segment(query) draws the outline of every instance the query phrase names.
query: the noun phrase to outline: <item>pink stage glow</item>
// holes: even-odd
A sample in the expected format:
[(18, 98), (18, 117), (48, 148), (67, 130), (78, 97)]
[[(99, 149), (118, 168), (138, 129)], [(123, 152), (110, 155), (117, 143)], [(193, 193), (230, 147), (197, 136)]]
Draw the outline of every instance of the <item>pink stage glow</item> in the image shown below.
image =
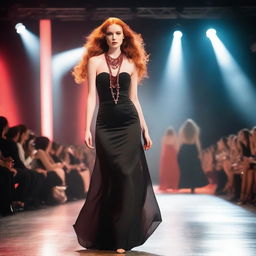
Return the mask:
[(52, 140), (53, 138), (53, 112), (52, 95), (51, 72), (51, 20), (40, 20), (40, 87), (41, 109), (41, 135), (45, 136)]
[(9, 70), (3, 57), (1, 53), (0, 56), (0, 116), (5, 116), (8, 120), (10, 126), (16, 125), (20, 123), (20, 114), (18, 110), (18, 106), (17, 101), (15, 97), (15, 93), (13, 87)]

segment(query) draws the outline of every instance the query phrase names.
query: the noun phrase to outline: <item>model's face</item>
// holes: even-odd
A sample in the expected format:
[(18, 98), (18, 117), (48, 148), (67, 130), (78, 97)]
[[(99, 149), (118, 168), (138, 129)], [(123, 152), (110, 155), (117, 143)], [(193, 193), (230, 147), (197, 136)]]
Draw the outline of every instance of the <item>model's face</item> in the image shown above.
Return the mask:
[(121, 26), (116, 24), (112, 24), (107, 28), (106, 35), (106, 40), (109, 47), (110, 48), (117, 48), (121, 46), (123, 42), (124, 37), (123, 30)]

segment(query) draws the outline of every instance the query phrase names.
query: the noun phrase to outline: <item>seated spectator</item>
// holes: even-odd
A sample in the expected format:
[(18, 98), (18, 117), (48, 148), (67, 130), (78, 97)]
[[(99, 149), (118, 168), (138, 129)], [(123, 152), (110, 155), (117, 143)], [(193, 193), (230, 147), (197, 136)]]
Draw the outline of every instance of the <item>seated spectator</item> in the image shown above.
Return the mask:
[[(35, 170), (29, 169), (25, 166), (25, 162), (21, 161), (20, 154), (24, 158), (25, 153), (23, 147), (24, 141), (27, 137), (27, 128), (24, 126), (15, 126), (9, 129), (6, 135), (9, 144), (10, 154), (14, 161), (14, 167), (19, 171), (25, 172), (30, 177), (30, 181), (25, 200), (25, 209), (34, 209), (40, 207), (41, 202), (40, 198), (40, 194), (44, 184), (45, 177), (39, 170)], [(19, 127), (23, 127), (22, 131)]]
[(17, 143), (19, 156), (20, 159), (26, 168), (31, 168), (31, 165), (30, 165), (34, 158), (35, 152), (35, 150), (29, 151), (27, 151), (28, 155), (25, 154), (24, 146), (26, 141), (28, 140), (29, 136), (29, 131), (25, 125), (20, 125), (18, 126), (20, 134), (20, 135)]
[(242, 167), (240, 166), (241, 162), (242, 154), (240, 142), (238, 140), (237, 136), (232, 136), (229, 140), (230, 150), (230, 154), (231, 170), (233, 174), (233, 179), (232, 190), (233, 194), (230, 200), (235, 202), (239, 202), (240, 198), (241, 190), (241, 186), (242, 178), (241, 180), (242, 171)]
[(46, 137), (41, 136), (35, 138), (35, 148), (37, 151), (33, 163), (33, 167), (43, 169), (47, 173), (46, 186), (45, 194), (47, 199), (47, 203), (51, 204), (58, 203), (64, 203), (67, 199), (65, 191), (66, 189), (66, 183), (65, 172), (63, 169), (64, 165), (61, 163), (55, 163), (49, 153), (51, 149), (51, 144), (50, 140)]
[(65, 178), (65, 173), (63, 169), (64, 165), (61, 163), (55, 163), (51, 156), (50, 157), (51, 144), (50, 140), (46, 137), (42, 137), (36, 137), (35, 142), (35, 147), (37, 150), (35, 157), (36, 159), (40, 160), (44, 168), (48, 171), (53, 171), (58, 175), (62, 182), (63, 187), (64, 186), (66, 185)]
[[(29, 188), (31, 180), (31, 176), (29, 172), (25, 170), (18, 168), (17, 169), (15, 165), (18, 164), (14, 162), (14, 165), (11, 170), (16, 173), (13, 177), (13, 184), (18, 184), (17, 188), (13, 188), (12, 195), (12, 201), (15, 201), (20, 202), (20, 206), (19, 207), (18, 205), (16, 210), (21, 210), (25, 204), (29, 194)], [(0, 119), (0, 149), (1, 153), (4, 158), (9, 159), (13, 161), (18, 153), (17, 148), (15, 142), (6, 140), (6, 134), (8, 131), (8, 122), (6, 118), (1, 116)], [(13, 130), (10, 132), (15, 134)], [(16, 138), (18, 138), (17, 134), (16, 133)], [(15, 131), (17, 132), (16, 128)]]
[(216, 165), (215, 165), (217, 172), (217, 186), (215, 192), (216, 195), (221, 195), (225, 194), (225, 192), (224, 190), (228, 179), (225, 171), (224, 170), (224, 162), (226, 159), (228, 155), (228, 152), (226, 148), (225, 147), (225, 143), (223, 142), (223, 138), (221, 138), (217, 143), (217, 148), (215, 153)]
[(17, 173), (17, 172), (13, 167), (13, 160), (10, 158), (5, 158), (1, 155), (1, 151), (0, 154), (0, 215), (2, 216), (6, 216), (10, 215), (14, 213), (13, 208), (21, 207), (23, 208), (24, 207), (24, 203), (19, 201), (13, 201), (14, 180), (13, 178)]
[(202, 167), (208, 178), (210, 184), (216, 184), (217, 180), (216, 178), (216, 174), (214, 162), (214, 147), (212, 146), (203, 151), (202, 156)]
[(60, 159), (64, 164), (66, 168), (68, 178), (69, 186), (68, 190), (70, 198), (81, 198), (85, 197), (89, 187), (90, 177), (90, 173), (87, 167), (80, 160), (75, 154), (75, 149), (71, 147), (63, 147), (62, 152), (60, 155)]
[(252, 200), (252, 196), (253, 178), (253, 171), (250, 165), (251, 159), (250, 137), (251, 135), (249, 129), (243, 129), (239, 131), (238, 135), (238, 139), (240, 143), (242, 155), (241, 157), (241, 161), (240, 165), (242, 169), (242, 180), (241, 195), (240, 200), (242, 204), (246, 203)]
[[(253, 127), (251, 131), (250, 141), (251, 157), (251, 166), (253, 170), (256, 170), (256, 127)], [(256, 182), (256, 179), (254, 179), (255, 180)], [(255, 173), (256, 175), (256, 172)]]

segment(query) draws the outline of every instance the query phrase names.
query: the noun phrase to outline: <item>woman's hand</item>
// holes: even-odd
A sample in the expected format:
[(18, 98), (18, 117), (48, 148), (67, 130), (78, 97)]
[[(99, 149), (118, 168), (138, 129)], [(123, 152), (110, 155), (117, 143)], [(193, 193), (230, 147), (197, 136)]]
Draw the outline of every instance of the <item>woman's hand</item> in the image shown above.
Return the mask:
[(145, 150), (149, 150), (152, 146), (152, 141), (149, 135), (148, 130), (144, 130), (143, 133), (144, 144), (144, 148)]
[(86, 131), (85, 134), (85, 143), (88, 148), (93, 149), (94, 149), (92, 142), (92, 136), (90, 131)]

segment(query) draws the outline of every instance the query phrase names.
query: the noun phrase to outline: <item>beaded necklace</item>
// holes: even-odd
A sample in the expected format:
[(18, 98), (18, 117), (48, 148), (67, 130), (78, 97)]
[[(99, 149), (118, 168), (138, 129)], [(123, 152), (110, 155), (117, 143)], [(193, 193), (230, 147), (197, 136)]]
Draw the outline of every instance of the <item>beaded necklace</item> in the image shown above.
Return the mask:
[[(110, 86), (109, 86), (114, 103), (117, 104), (119, 97), (120, 94), (119, 89), (120, 89), (119, 82), (119, 74), (123, 59), (123, 55), (121, 52), (120, 54), (117, 58), (113, 58), (106, 54), (105, 52), (105, 57), (107, 65), (109, 70), (110, 78)], [(118, 69), (116, 76), (113, 76), (112, 73), (112, 69)]]

